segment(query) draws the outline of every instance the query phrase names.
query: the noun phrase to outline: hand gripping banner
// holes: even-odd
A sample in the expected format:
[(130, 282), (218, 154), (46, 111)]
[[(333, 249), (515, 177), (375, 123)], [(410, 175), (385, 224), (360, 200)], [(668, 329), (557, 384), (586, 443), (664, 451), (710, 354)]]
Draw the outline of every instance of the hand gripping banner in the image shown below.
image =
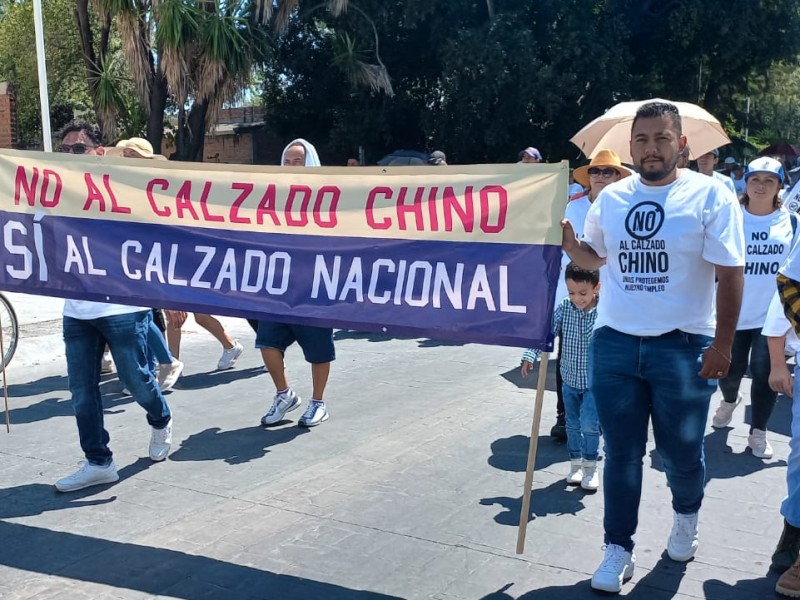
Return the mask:
[(2, 235), (0, 290), (227, 315), (439, 339), (552, 349), (551, 318), (561, 256), (559, 223), (567, 196), (567, 164), (380, 168), (302, 168), (188, 163), (0, 150), (0, 231)]

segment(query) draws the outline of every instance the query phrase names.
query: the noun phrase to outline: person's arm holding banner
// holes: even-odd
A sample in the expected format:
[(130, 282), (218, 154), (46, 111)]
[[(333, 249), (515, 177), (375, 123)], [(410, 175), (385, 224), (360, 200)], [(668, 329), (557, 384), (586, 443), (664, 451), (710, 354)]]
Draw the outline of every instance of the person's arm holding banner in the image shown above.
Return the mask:
[[(593, 247), (588, 244), (584, 241), (578, 240), (572, 225), (566, 218), (561, 221), (562, 231), (562, 248), (577, 265), (588, 270), (597, 270), (606, 263), (605, 257), (600, 257)], [(587, 217), (587, 227), (588, 225), (588, 215)]]

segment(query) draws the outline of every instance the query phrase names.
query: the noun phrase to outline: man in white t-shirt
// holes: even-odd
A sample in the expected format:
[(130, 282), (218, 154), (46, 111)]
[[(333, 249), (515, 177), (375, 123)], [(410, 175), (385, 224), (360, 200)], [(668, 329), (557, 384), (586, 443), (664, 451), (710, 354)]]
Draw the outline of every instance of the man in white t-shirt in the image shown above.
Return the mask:
[[(146, 411), (151, 430), (149, 454), (153, 461), (164, 461), (171, 446), (172, 419), (169, 407), (151, 371), (147, 339), (151, 316), (150, 308), (76, 300), (65, 300), (63, 326), (69, 385), (80, 441), (86, 459), (78, 471), (57, 481), (55, 486), (58, 491), (69, 492), (100, 484), (112, 483), (120, 479), (109, 446), (110, 436), (104, 427), (103, 406), (99, 383), (103, 351), (107, 343), (114, 359), (119, 377), (134, 398)], [(61, 132), (62, 143), (58, 151), (71, 154), (101, 155), (105, 153), (95, 128), (86, 123), (71, 123)]]
[(605, 187), (586, 215), (583, 241), (577, 240), (570, 222), (563, 221), (563, 248), (579, 266), (601, 270), (602, 293), (589, 356), (589, 385), (595, 397), (605, 442), (604, 497), (605, 558), (591, 579), (593, 589), (617, 593), (632, 575), (635, 561), (633, 536), (637, 530), (643, 463), (650, 421), (672, 495), (674, 525), (667, 544), (667, 553), (675, 561), (691, 560), (697, 549), (697, 515), (702, 502), (705, 473), (703, 441), (710, 399), (718, 379), (727, 375), (743, 287), (744, 243), (741, 211), (734, 194), (718, 181), (676, 166), (686, 142), (677, 108), (670, 103), (654, 102), (642, 105), (632, 123), (630, 153), (640, 173)]
[(732, 177), (717, 172), (715, 169), (719, 159), (719, 152), (717, 148), (697, 158), (698, 171), (704, 175), (715, 178), (721, 182), (731, 191), (736, 194), (735, 186)]

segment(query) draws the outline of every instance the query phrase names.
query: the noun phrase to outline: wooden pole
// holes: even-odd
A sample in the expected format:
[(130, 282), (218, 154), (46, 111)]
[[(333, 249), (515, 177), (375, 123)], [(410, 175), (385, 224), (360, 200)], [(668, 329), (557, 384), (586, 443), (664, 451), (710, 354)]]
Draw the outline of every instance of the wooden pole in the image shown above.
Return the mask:
[(535, 466), (543, 401), (547, 375), (549, 356), (549, 352), (544, 352), (541, 356), (534, 407), (526, 472), (520, 517), (516, 550), (516, 554), (523, 554), (524, 552), (526, 534), (530, 511), (530, 505), (533, 477)]

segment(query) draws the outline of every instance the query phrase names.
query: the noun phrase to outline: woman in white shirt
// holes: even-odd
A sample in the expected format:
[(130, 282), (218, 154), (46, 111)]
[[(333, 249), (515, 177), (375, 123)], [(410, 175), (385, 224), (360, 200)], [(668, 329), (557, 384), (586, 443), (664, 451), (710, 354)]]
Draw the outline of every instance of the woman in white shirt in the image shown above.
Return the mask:
[(779, 268), (787, 257), (794, 241), (797, 218), (781, 207), (778, 195), (783, 179), (783, 170), (780, 162), (763, 156), (751, 162), (745, 174), (746, 191), (741, 200), (744, 217), (746, 260), (742, 305), (733, 345), (729, 375), (719, 382), (723, 398), (712, 420), (712, 426), (719, 428), (728, 426), (735, 408), (743, 400), (739, 391), (741, 380), (749, 366), (752, 380), (751, 393), (752, 417), (748, 444), (754, 456), (767, 459), (772, 457), (773, 451), (766, 437), (767, 423), (773, 411), (777, 395), (769, 386), (770, 363), (767, 341), (762, 332), (770, 301), (776, 290), (776, 276)]

